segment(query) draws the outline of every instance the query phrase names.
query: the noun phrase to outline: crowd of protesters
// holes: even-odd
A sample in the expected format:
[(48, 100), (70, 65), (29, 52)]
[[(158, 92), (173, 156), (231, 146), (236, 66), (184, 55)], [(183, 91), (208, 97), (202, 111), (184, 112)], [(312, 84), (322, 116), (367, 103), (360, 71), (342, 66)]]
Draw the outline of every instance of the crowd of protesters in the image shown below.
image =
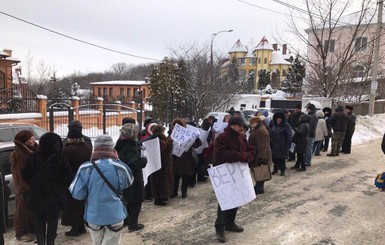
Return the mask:
[[(89, 231), (93, 244), (119, 244), (123, 227), (128, 225), (128, 232), (134, 232), (142, 229), (146, 226), (138, 222), (143, 200), (153, 200), (155, 206), (168, 206), (168, 200), (178, 197), (180, 188), (181, 198), (187, 198), (188, 188), (193, 187), (197, 181), (205, 182), (208, 176), (207, 169), (210, 165), (219, 165), (224, 163), (247, 162), (252, 170), (259, 166), (272, 166), (271, 174), (285, 175), (287, 161), (296, 161), (291, 168), (304, 172), (311, 164), (312, 156), (320, 156), (322, 152), (328, 151), (331, 138), (331, 152), (326, 156), (333, 157), (351, 153), (351, 141), (354, 131), (356, 119), (351, 106), (337, 106), (333, 114), (331, 108), (318, 109), (312, 104), (308, 104), (304, 113), (299, 105), (292, 111), (283, 110), (275, 113), (272, 118), (257, 112), (255, 116), (251, 117), (248, 124), (243, 120), (240, 113), (234, 112), (223, 115), (220, 119), (211, 116), (203, 120), (200, 127), (209, 132), (205, 143), (198, 138), (180, 157), (172, 155), (173, 141), (170, 135), (176, 123), (183, 127), (188, 124), (196, 126), (193, 122), (177, 117), (169, 126), (169, 132), (165, 132), (167, 128), (150, 118), (146, 119), (144, 130), (140, 131), (134, 119), (127, 118), (123, 120), (119, 139), (115, 143), (109, 135), (98, 136), (92, 146), (92, 141), (82, 133), (82, 125), (78, 120), (70, 123), (67, 137), (63, 140), (54, 133), (47, 133), (40, 138), (39, 144), (35, 142), (33, 132), (26, 130), (21, 131), (14, 137), (15, 149), (11, 156), (12, 164), (12, 174), (16, 189), (16, 207), (14, 225), (16, 240), (28, 242), (36, 239), (38, 245), (51, 245), (55, 243), (60, 212), (62, 225), (71, 227), (69, 231), (65, 232), (65, 236), (76, 237)], [(142, 169), (146, 167), (147, 161), (142, 152), (146, 150), (141, 143), (155, 138), (159, 139), (161, 163), (160, 169), (150, 175), (146, 187), (144, 183)], [(218, 242), (226, 242), (224, 231), (242, 232), (243, 228), (235, 223), (237, 209), (222, 211), (218, 204), (215, 226)], [(255, 194), (263, 194), (265, 180), (255, 180)], [(203, 144), (208, 145), (200, 154), (194, 150)], [(0, 183), (4, 187), (3, 177)], [(5, 243), (0, 238), (0, 244)]]

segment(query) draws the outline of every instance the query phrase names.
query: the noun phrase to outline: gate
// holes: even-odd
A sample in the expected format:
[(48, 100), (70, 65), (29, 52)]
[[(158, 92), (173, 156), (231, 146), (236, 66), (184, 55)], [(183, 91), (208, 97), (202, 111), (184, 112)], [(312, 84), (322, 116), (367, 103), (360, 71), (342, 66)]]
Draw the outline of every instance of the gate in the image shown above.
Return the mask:
[(48, 109), (49, 115), (48, 119), (49, 121), (49, 131), (57, 133), (58, 135), (62, 137), (66, 137), (68, 132), (68, 126), (69, 122), (73, 121), (73, 109), (69, 104), (63, 103), (55, 103), (51, 105), (50, 105)]
[(27, 88), (25, 84), (12, 84), (12, 88), (2, 89), (0, 91), (0, 113), (22, 113), (39, 112), (38, 101), (37, 97), (32, 91)]

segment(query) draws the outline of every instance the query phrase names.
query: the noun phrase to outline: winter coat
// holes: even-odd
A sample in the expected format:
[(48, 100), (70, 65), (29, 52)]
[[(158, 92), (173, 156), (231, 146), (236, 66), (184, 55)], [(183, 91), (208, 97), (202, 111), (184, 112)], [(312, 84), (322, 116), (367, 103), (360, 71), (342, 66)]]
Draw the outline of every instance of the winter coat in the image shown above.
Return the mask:
[(290, 124), (291, 128), (294, 128), (298, 126), (299, 124), (301, 115), (304, 114), (302, 111), (297, 111), (299, 112), (294, 112), (291, 114), (290, 115), (288, 119), (288, 123)]
[[(91, 224), (100, 225), (110, 225), (124, 220), (127, 216), (127, 211), (121, 200), (103, 181), (91, 162), (86, 162), (80, 166), (69, 188), (69, 190), (73, 197), (78, 200), (86, 200), (86, 205), (84, 217), (84, 220)], [(119, 192), (129, 187), (133, 181), (133, 177), (130, 169), (123, 162), (109, 158), (103, 158), (95, 161), (100, 170), (113, 187)]]
[(260, 122), (255, 128), (250, 131), (250, 135), (248, 139), (248, 142), (250, 146), (254, 147), (254, 149), (256, 153), (256, 157), (254, 162), (249, 166), (254, 167), (268, 164), (271, 165), (272, 163), (272, 152), (270, 146), (270, 138), (268, 130), (264, 124), (263, 122)]
[(65, 201), (65, 194), (68, 186), (71, 181), (71, 174), (69, 169), (63, 162), (60, 154), (53, 153), (49, 156), (45, 156), (40, 152), (32, 154), (27, 160), (27, 165), (23, 172), (23, 177), (30, 186), (30, 188), (27, 200), (27, 207), (32, 211), (41, 214), (55, 213), (64, 208)]
[(346, 131), (348, 118), (346, 114), (343, 111), (337, 110), (336, 111), (331, 117), (329, 122), (333, 130), (333, 132), (344, 132)]
[[(92, 140), (88, 137), (84, 135), (82, 137), (86, 143), (90, 146), (91, 150), (93, 149)], [(66, 139), (63, 139), (63, 146), (64, 146), (68, 143), (69, 139), (68, 138), (64, 138)]]
[(134, 180), (131, 186), (127, 189), (123, 191), (123, 195), (128, 203), (134, 204), (135, 203), (139, 203), (144, 201), (144, 187), (143, 174), (142, 169), (147, 165), (147, 159), (141, 157), (140, 147), (138, 146), (137, 142), (129, 139), (120, 139), (116, 144), (115, 148), (119, 155), (119, 159), (127, 165), (131, 169)]
[(12, 177), (14, 182), (15, 188), (15, 199), (16, 205), (15, 209), (14, 226), (17, 235), (21, 232), (25, 232), (26, 229), (31, 229), (34, 227), (34, 223), (31, 211), (27, 207), (27, 195), (30, 187), (27, 182), (23, 179), (22, 174), (26, 166), (26, 162), (28, 157), (34, 152), (38, 150), (38, 145), (36, 144), (32, 148), (24, 144), (19, 141), (15, 140), (15, 148), (11, 155), (11, 160), (12, 164), (11, 167)]
[[(274, 125), (270, 133), (270, 143), (272, 154), (273, 160), (274, 158), (281, 159), (286, 159), (288, 156), (289, 150), (291, 146), (292, 138), (292, 130), (290, 126), (286, 121), (286, 117), (285, 117), (284, 113), (280, 112), (276, 112), (273, 117), (273, 121)], [(277, 120), (278, 117), (282, 118), (282, 122), (278, 125)]]
[(309, 138), (315, 138), (315, 134), (317, 126), (318, 120), (318, 118), (315, 112), (316, 111), (309, 111), (308, 114), (310, 116), (310, 120), (309, 124), (310, 128), (309, 134)]
[(193, 148), (197, 148), (201, 146), (202, 144), (201, 140), (198, 137), (192, 147), (186, 152), (185, 152), (179, 157), (173, 155), (174, 171), (174, 175), (177, 176), (191, 176), (194, 172), (195, 159), (193, 157)]
[[(63, 163), (67, 165), (71, 173), (71, 182), (75, 176), (75, 175), (81, 164), (90, 160), (92, 152), (91, 147), (87, 144), (83, 138), (79, 139), (67, 141), (62, 154)], [(61, 225), (70, 225), (76, 227), (83, 223), (84, 210), (85, 204), (85, 200), (77, 200), (73, 198), (68, 190), (68, 186), (67, 185), (66, 196), (66, 201), (65, 206), (62, 212), (62, 216)]]
[(300, 123), (298, 127), (294, 128), (295, 133), (293, 138), (293, 142), (296, 144), (295, 151), (298, 153), (303, 154), (301, 153), (306, 153), (308, 144), (308, 142), (310, 127), (309, 123), (311, 119), (310, 119), (309, 115), (305, 114), (301, 117)]
[(353, 135), (353, 134), (355, 130), (356, 121), (356, 117), (354, 113), (350, 113), (346, 116), (348, 116), (346, 132), (348, 134)]
[(0, 165), (0, 235), (4, 234), (6, 231), (7, 226), (8, 214), (6, 209), (9, 195), (8, 194), (7, 186), (5, 182), (4, 174), (3, 170)]
[(215, 139), (214, 149), (214, 153), (215, 157), (214, 165), (219, 165), (225, 163), (231, 163), (238, 162), (251, 163), (256, 159), (256, 154), (253, 147), (249, 145), (245, 137), (237, 132), (229, 126)]
[(321, 118), (319, 118), (317, 125), (314, 141), (319, 141), (323, 140), (327, 135), (328, 137), (328, 131), (325, 119)]
[(171, 196), (173, 189), (174, 172), (173, 168), (172, 155), (173, 140), (169, 137), (162, 134), (158, 136), (160, 144), (161, 162), (161, 169), (155, 172), (150, 175), (151, 191), (155, 199), (167, 199)]

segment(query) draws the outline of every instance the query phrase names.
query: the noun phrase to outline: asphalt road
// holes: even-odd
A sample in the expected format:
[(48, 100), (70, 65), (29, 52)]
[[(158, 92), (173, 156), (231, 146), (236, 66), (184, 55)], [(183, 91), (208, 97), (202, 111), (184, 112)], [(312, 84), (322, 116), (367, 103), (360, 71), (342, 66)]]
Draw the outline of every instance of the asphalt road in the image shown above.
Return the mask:
[[(373, 184), (375, 175), (381, 170), (385, 171), (385, 157), (380, 149), (380, 140), (375, 140), (353, 147), (352, 154), (335, 157), (326, 157), (324, 152), (321, 156), (313, 158), (313, 166), (308, 168), (307, 172), (298, 172), (288, 169), (286, 177), (274, 176), (272, 180), (266, 183), (265, 194), (259, 195), (255, 200), (239, 209), (236, 222), (245, 228), (244, 233), (225, 233), (229, 244), (245, 244), (298, 245), (367, 244), (385, 244), (385, 192), (379, 191)], [(141, 232), (129, 233), (125, 228), (122, 237), (122, 244), (217, 244), (214, 226), (217, 203), (210, 182), (199, 183), (188, 191), (188, 198), (183, 199), (179, 196), (173, 199), (164, 207), (155, 206), (150, 202), (145, 202), (139, 219), (146, 226)], [(68, 227), (59, 226), (57, 244), (91, 244), (89, 233), (77, 238), (67, 238), (64, 234)], [(6, 236), (6, 244), (27, 244), (15, 241), (13, 231), (9, 230)], [(287, 167), (293, 166), (291, 161)]]

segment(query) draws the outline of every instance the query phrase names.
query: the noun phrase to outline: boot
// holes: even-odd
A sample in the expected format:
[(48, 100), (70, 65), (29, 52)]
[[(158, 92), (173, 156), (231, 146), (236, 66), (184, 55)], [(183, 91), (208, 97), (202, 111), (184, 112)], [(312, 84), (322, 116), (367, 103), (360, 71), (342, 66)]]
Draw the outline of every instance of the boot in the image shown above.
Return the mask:
[(47, 234), (47, 245), (55, 245), (55, 240), (57, 236), (56, 232), (55, 234)]
[(216, 230), (216, 234), (218, 242), (222, 243), (226, 243), (226, 238), (224, 234), (224, 230)]
[(275, 164), (273, 170), (271, 173), (273, 175), (278, 173), (278, 169)]
[(38, 245), (45, 245), (45, 235), (43, 234), (36, 234), (37, 244)]

